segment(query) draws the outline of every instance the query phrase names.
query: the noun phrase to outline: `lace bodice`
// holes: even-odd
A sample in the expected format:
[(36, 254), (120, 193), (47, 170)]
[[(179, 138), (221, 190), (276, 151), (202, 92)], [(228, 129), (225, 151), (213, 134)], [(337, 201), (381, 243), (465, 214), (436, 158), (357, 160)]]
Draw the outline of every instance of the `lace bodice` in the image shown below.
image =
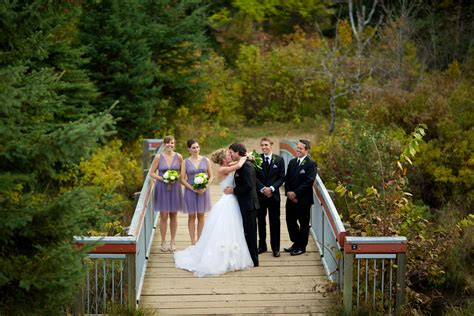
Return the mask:
[(234, 172), (233, 172), (229, 174), (220, 182), (220, 187), (223, 189), (229, 186), (230, 186), (234, 187), (235, 183), (234, 182)]

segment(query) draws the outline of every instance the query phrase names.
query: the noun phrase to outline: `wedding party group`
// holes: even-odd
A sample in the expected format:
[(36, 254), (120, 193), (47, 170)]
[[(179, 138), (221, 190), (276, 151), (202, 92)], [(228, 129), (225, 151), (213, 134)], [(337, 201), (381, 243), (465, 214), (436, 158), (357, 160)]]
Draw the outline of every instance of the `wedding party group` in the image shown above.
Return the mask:
[[(154, 199), (155, 211), (160, 213), (161, 252), (174, 252), (175, 267), (191, 271), (196, 276), (200, 277), (221, 275), (227, 272), (246, 269), (259, 266), (258, 255), (268, 251), (266, 231), (267, 213), (270, 233), (270, 247), (274, 258), (280, 257), (280, 187), (284, 187), (286, 198), (286, 222), (291, 244), (283, 250), (293, 256), (305, 254), (309, 236), (310, 210), (313, 201), (312, 187), (317, 173), (317, 163), (309, 157), (311, 143), (306, 140), (299, 140), (296, 146), (297, 157), (289, 161), (286, 171), (284, 159), (272, 151), (273, 141), (266, 136), (260, 140), (261, 153), (248, 153), (243, 143), (233, 143), (228, 148), (215, 151), (209, 159), (201, 155), (199, 143), (192, 139), (187, 142), (187, 147), (191, 156), (185, 159), (175, 151), (175, 138), (167, 135), (164, 139), (164, 150), (153, 159), (150, 174), (155, 182), (155, 192)], [(177, 212), (188, 213), (188, 226), (191, 245), (184, 250), (176, 251)], [(210, 160), (218, 166), (216, 177), (223, 195), (211, 206), (209, 185), (215, 179)], [(166, 241), (168, 222), (171, 237), (169, 243)]]

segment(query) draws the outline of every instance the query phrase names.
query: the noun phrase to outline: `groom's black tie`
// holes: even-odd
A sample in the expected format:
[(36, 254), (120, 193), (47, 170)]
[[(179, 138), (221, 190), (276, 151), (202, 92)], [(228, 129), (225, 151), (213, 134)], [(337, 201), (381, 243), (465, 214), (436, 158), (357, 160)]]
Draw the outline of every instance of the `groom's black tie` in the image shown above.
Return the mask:
[(265, 173), (267, 173), (268, 175), (269, 163), (269, 157), (265, 157), (264, 162), (264, 167)]

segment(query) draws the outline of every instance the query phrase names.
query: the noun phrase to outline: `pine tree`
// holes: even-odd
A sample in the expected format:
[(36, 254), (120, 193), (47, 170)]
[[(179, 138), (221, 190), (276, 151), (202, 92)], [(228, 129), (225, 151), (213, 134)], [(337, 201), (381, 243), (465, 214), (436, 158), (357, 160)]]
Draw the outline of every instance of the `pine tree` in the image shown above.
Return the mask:
[(73, 300), (83, 277), (81, 259), (85, 254), (84, 250), (78, 250), (72, 244), (72, 236), (84, 234), (95, 225), (100, 225), (104, 220), (100, 196), (91, 188), (77, 187), (72, 180), (68, 187), (60, 187), (62, 182), (72, 170), (96, 148), (100, 139), (109, 135), (113, 122), (110, 114), (94, 114), (90, 103), (96, 95), (96, 90), (81, 67), (84, 62), (81, 48), (71, 46), (75, 39), (73, 30), (77, 6), (61, 1), (31, 0), (4, 2), (0, 7), (0, 110), (0, 206), (1, 214), (0, 239), (0, 314), (12, 315), (59, 314), (62, 308)]
[(147, 30), (147, 37), (153, 53), (153, 60), (159, 70), (157, 77), (158, 82), (163, 88), (163, 99), (169, 101), (168, 108), (161, 108), (163, 114), (167, 117), (171, 117), (179, 106), (184, 105), (190, 107), (194, 104), (201, 101), (202, 93), (206, 87), (199, 79), (201, 76), (199, 64), (206, 57), (207, 44), (206, 29), (207, 21), (206, 12), (207, 8), (201, 0), (183, 0), (179, 1), (165, 0), (142, 0), (145, 4), (148, 19)]
[(144, 9), (137, 0), (126, 0), (120, 1), (108, 0), (94, 2), (90, 1), (83, 5), (80, 26), (80, 38), (82, 43), (88, 46), (87, 56), (90, 60), (87, 65), (92, 78), (100, 92), (100, 96), (95, 105), (98, 110), (102, 111), (108, 108), (115, 100), (120, 102), (112, 112), (115, 117), (119, 118), (118, 125), (119, 136), (128, 140), (136, 139), (141, 133), (149, 132), (153, 127), (153, 117), (156, 106), (160, 100), (160, 85), (156, 84), (155, 80), (157, 69), (153, 64), (151, 51), (147, 43), (145, 31), (146, 17)]

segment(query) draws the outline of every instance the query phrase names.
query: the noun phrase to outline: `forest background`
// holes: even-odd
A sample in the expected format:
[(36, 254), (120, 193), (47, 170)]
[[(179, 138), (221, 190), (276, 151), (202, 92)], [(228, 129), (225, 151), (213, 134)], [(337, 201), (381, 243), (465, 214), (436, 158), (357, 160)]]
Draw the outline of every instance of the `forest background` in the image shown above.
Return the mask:
[(243, 136), (239, 131), (274, 133), (292, 128), (316, 135), (318, 142), (312, 151), (326, 186), (336, 192), (336, 206), (353, 234), (364, 235), (404, 235), (409, 239), (406, 314), (474, 315), (474, 212), (474, 109), (474, 2), (457, 0), (431, 1), (412, 0), (372, 1), (254, 0), (94, 0), (2, 0), (0, 7), (0, 135), (0, 231), (0, 314), (28, 314), (46, 310), (55, 315), (71, 302), (84, 276), (80, 262), (86, 251), (71, 248), (72, 235), (120, 234), (133, 213), (133, 193), (139, 190), (142, 180), (141, 139), (176, 135), (180, 152), (186, 153), (185, 140), (197, 137), (205, 153)]

